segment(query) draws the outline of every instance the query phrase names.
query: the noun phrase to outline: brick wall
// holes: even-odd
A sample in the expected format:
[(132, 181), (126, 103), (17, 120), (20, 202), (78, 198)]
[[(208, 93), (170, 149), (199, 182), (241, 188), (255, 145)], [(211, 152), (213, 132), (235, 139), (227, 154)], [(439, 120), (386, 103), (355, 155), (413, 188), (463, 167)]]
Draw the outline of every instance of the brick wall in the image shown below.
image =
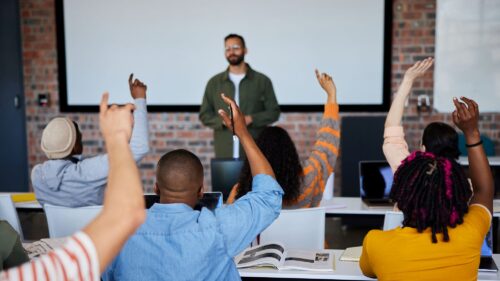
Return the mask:
[[(20, 0), (24, 75), (29, 164), (31, 169), (34, 164), (47, 160), (39, 148), (40, 137), (44, 126), (51, 118), (60, 115), (58, 108), (57, 55), (56, 45), (54, 0)], [(151, 152), (141, 163), (141, 171), (145, 190), (152, 191), (155, 164), (161, 155), (170, 150), (178, 148), (186, 148), (197, 154), (201, 159), (205, 167), (205, 183), (210, 187), (209, 169), (209, 161), (214, 155), (212, 144), (212, 131), (202, 126), (196, 113), (149, 113)], [(415, 60), (434, 55), (436, 0), (400, 0), (393, 3), (394, 18), (393, 25), (392, 89), (394, 93), (405, 71)], [(423, 126), (431, 121), (440, 121), (451, 122), (449, 114), (427, 113), (419, 114), (416, 110), (416, 95), (425, 94), (430, 96), (432, 102), (433, 90), (432, 72), (423, 78), (417, 81), (405, 117), (405, 125), (410, 149), (417, 149)], [(308, 157), (321, 113), (283, 113), (277, 123), (289, 131), (302, 158)], [(85, 155), (102, 153), (103, 143), (98, 128), (98, 119), (96, 114), (69, 114), (70, 117), (79, 122), (83, 135)], [(483, 114), (481, 118), (481, 131), (495, 140), (497, 153), (500, 154), (500, 129), (496, 124), (500, 122), (500, 114)], [(37, 96), (41, 93), (49, 93), (51, 102), (48, 107), (42, 108), (37, 105)], [(340, 178), (336, 178), (336, 186), (340, 186)]]

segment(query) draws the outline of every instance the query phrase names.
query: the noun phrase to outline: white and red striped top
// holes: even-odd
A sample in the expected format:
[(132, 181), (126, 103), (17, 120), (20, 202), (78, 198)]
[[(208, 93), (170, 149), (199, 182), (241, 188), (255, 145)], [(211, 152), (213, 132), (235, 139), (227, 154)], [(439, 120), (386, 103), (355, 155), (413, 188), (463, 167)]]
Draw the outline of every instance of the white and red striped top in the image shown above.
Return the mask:
[(56, 249), (40, 257), (22, 265), (0, 273), (0, 281), (16, 281), (29, 280), (38, 281), (61, 280), (100, 280), (99, 264), (96, 249), (90, 237), (83, 232), (79, 232), (69, 238), (63, 247)]

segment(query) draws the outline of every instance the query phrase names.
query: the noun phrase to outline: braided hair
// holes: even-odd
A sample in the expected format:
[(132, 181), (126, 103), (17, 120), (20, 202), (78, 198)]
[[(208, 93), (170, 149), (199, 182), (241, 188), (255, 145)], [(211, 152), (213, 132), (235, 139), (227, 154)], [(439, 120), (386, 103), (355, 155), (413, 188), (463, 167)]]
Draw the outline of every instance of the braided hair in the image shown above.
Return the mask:
[[(286, 130), (280, 127), (267, 127), (261, 132), (256, 141), (257, 145), (269, 162), (275, 174), (277, 181), (284, 190), (283, 204), (287, 205), (296, 201), (300, 194), (300, 189), (302, 182), (302, 168), (297, 151), (293, 142)], [(243, 196), (252, 190), (252, 176), (248, 160), (245, 160), (243, 165), (238, 183), (239, 187), (235, 198), (237, 199)]]
[(403, 227), (415, 227), (419, 233), (430, 227), (432, 232), (432, 242), (437, 243), (436, 233), (443, 233), (443, 241), (448, 242), (450, 238), (448, 232), (448, 227), (455, 227), (463, 222), (463, 217), (467, 213), (469, 200), (473, 194), (463, 168), (453, 158), (441, 157), (429, 152), (416, 151), (403, 160), (395, 174), (392, 189), (390, 195), (404, 215)]

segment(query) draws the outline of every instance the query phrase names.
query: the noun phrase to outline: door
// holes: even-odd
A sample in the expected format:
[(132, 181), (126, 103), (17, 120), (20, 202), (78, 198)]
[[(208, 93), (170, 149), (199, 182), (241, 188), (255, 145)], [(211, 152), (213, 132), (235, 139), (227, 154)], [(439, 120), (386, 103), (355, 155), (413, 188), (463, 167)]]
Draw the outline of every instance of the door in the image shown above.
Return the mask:
[(27, 157), (25, 113), (23, 86), (23, 78), (20, 25), (20, 12), (18, 0), (0, 0), (0, 7), (0, 113), (0, 192), (15, 191), (28, 191), (29, 187)]

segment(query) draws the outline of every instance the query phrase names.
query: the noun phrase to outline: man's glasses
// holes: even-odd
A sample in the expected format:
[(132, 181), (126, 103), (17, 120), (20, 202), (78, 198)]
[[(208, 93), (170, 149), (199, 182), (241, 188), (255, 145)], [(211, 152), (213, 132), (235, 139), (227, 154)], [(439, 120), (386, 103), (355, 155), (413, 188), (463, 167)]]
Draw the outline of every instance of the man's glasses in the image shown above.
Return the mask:
[(239, 45), (235, 44), (236, 45), (228, 46), (224, 49), (226, 50), (224, 51), (229, 52), (230, 50), (237, 51), (242, 49), (243, 48)]

